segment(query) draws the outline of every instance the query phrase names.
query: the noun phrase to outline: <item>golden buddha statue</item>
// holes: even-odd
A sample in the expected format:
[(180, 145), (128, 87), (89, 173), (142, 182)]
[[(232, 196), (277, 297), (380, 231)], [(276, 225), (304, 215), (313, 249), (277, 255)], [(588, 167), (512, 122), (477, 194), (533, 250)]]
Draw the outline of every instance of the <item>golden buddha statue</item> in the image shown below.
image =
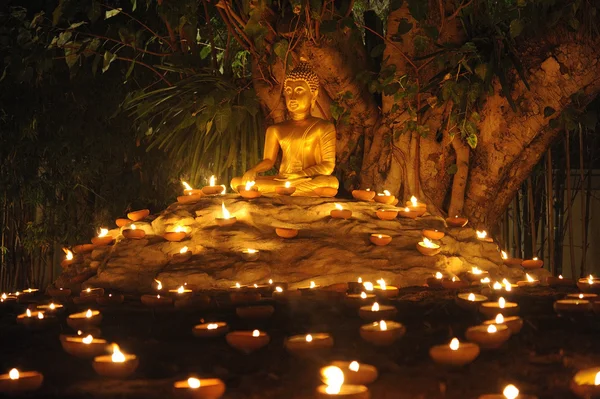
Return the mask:
[[(266, 133), (263, 160), (240, 177), (233, 178), (231, 184), (232, 190), (237, 191), (238, 187), (252, 181), (261, 192), (267, 194), (275, 192), (276, 187), (284, 186), (286, 182), (297, 189), (293, 195), (308, 196), (315, 196), (314, 190), (318, 188), (330, 188), (337, 190), (339, 186), (337, 178), (331, 175), (335, 167), (336, 133), (334, 125), (330, 122), (311, 115), (311, 109), (317, 98), (319, 86), (318, 77), (306, 62), (302, 62), (289, 73), (284, 81), (284, 94), (286, 106), (291, 119), (268, 127)], [(258, 174), (269, 170), (274, 167), (280, 148), (282, 152), (279, 174), (275, 176), (258, 176)]]

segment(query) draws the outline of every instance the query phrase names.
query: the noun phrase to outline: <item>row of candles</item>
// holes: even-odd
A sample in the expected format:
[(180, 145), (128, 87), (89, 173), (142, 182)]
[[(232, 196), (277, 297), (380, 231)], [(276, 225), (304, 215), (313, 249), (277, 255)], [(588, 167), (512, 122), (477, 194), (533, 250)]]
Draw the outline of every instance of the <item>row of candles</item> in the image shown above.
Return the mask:
[[(523, 323), (518, 316), (518, 304), (506, 301), (502, 296), (496, 301), (489, 301), (486, 296), (470, 292), (457, 294), (456, 303), (466, 309), (476, 309), (490, 319), (479, 326), (470, 327), (465, 335), (470, 342), (462, 343), (455, 338), (447, 345), (433, 346), (429, 354), (436, 363), (458, 366), (472, 362), (479, 354), (480, 349), (492, 349), (501, 346), (511, 335), (519, 332)], [(350, 283), (354, 288), (361, 287), (362, 293), (346, 293), (346, 302), (349, 306), (358, 307), (358, 315), (370, 323), (360, 327), (360, 335), (366, 341), (379, 346), (390, 345), (406, 333), (403, 325), (392, 320), (397, 312), (395, 306), (381, 305), (377, 302), (362, 306), (378, 297), (384, 299), (395, 298), (399, 288), (387, 285), (383, 279), (378, 280), (376, 285), (360, 280), (356, 283)], [(230, 332), (225, 322), (210, 322), (195, 326), (193, 330), (197, 337), (214, 337), (226, 334), (226, 341), (234, 348), (249, 353), (265, 346), (270, 342), (269, 334), (258, 330)], [(364, 373), (376, 376), (376, 370), (373, 366), (347, 362), (343, 364), (328, 366), (356, 373), (350, 374), (349, 385), (343, 385), (338, 378), (324, 378), (325, 385), (318, 388), (318, 393), (339, 394), (345, 397), (350, 392), (364, 393), (369, 391), (364, 386), (351, 384), (362, 374), (357, 371), (362, 369)], [(96, 357), (93, 368), (100, 374), (108, 376), (125, 376), (131, 374), (137, 366), (137, 357), (123, 354), (117, 346), (113, 346), (113, 356)], [(294, 355), (305, 356), (331, 348), (333, 344), (333, 338), (324, 332), (289, 337), (285, 342), (286, 349)], [(268, 285), (246, 287), (238, 284), (231, 288), (231, 300), (237, 304), (259, 300), (261, 296), (252, 290), (271, 286), (273, 297), (288, 300), (297, 295), (285, 295), (286, 289), (271, 280)], [(73, 354), (81, 353), (87, 357), (97, 354), (97, 349), (106, 347), (106, 341), (94, 338), (89, 334), (84, 337), (66, 337), (62, 339), (66, 351)], [(102, 319), (100, 312), (89, 309), (87, 311), (70, 315), (66, 322), (73, 328), (87, 330), (99, 324)], [(575, 390), (588, 393), (600, 390), (600, 370), (593, 374), (591, 369), (579, 372), (574, 379)], [(240, 317), (252, 319), (270, 317), (275, 309), (269, 305), (252, 305), (237, 308), (236, 312)], [(505, 279), (502, 283), (491, 284), (489, 277), (480, 278), (480, 282), (489, 284), (493, 290), (503, 289), (508, 292), (517, 287), (534, 286), (540, 282), (527, 275), (528, 279), (519, 284), (512, 284)], [(38, 311), (31, 312), (28, 308), (26, 314), (18, 316), (18, 320), (44, 320), (43, 312), (58, 311), (63, 305), (50, 304), (38, 306)], [(202, 386), (201, 381), (192, 377), (186, 381), (175, 382), (179, 389), (195, 389), (195, 385)], [(319, 290), (319, 286), (312, 281), (309, 286), (296, 291), (300, 296), (305, 292), (311, 295)], [(79, 295), (86, 297), (103, 295), (103, 289), (88, 288)], [(187, 289), (183, 286), (168, 291), (177, 296), (192, 294), (192, 290)], [(225, 387), (219, 380), (211, 379), (210, 390), (224, 391)], [(473, 267), (469, 275), (471, 279), (487, 275), (485, 271)], [(428, 280), (429, 285), (436, 286), (435, 281), (444, 281), (443, 275), (439, 274)], [(569, 294), (580, 299), (585, 295), (586, 301), (595, 298), (594, 294)], [(156, 290), (162, 290), (162, 284), (157, 280)], [(30, 289), (23, 292), (31, 294), (38, 290)], [(591, 285), (597, 282), (590, 276)], [(514, 392), (514, 389), (505, 390), (504, 395), (508, 392)]]

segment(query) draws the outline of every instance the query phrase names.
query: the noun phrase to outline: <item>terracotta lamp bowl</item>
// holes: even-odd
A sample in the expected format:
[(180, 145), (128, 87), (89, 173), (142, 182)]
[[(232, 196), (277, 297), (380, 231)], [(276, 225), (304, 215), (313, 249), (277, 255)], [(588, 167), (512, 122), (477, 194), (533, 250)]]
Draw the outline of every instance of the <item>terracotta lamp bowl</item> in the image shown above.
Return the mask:
[(380, 203), (388, 205), (392, 205), (396, 200), (395, 196), (391, 195), (388, 196), (384, 195), (377, 195), (375, 196), (374, 197), (374, 201)]
[(227, 219), (221, 218), (215, 218), (215, 220), (218, 226), (223, 227), (225, 227), (230, 226), (236, 223), (237, 221), (236, 217), (231, 217)]
[(131, 220), (122, 218), (118, 218), (117, 220), (116, 218), (115, 224), (119, 227), (123, 227), (129, 224), (131, 224)]
[(419, 210), (410, 209), (407, 211), (403, 210), (405, 209), (400, 209), (398, 213), (400, 217), (404, 218), (415, 219), (421, 216), (425, 213)]
[(419, 243), (416, 244), (416, 248), (422, 255), (429, 256), (434, 256), (440, 253), (441, 249), (440, 247), (436, 248), (432, 248), (426, 247), (422, 245)]
[(106, 236), (102, 237), (93, 237), (91, 240), (92, 244), (96, 246), (105, 246), (109, 245), (113, 243), (114, 239), (112, 236)]
[(276, 194), (281, 195), (287, 195), (287, 196), (291, 195), (296, 191), (296, 187), (290, 186), (291, 187), (279, 186), (281, 187), (276, 187), (275, 190)]
[(503, 264), (510, 267), (514, 267), (521, 266), (523, 259), (519, 258), (506, 258), (508, 259), (503, 259)]
[(445, 233), (437, 230), (425, 229), (422, 230), (422, 235), (427, 238), (431, 240), (441, 240), (445, 235)]
[(372, 243), (377, 246), (385, 246), (389, 244), (392, 240), (392, 237), (388, 235), (384, 234), (371, 234), (369, 238), (371, 242)]
[(458, 280), (453, 281), (450, 279), (442, 279), (442, 280), (441, 284), (443, 288), (448, 289), (459, 289), (466, 288), (470, 286), (470, 283), (466, 281)]
[(178, 242), (182, 240), (187, 236), (187, 232), (167, 232), (163, 234), (163, 238), (168, 241), (173, 242)]
[(466, 226), (468, 222), (468, 218), (456, 217), (450, 217), (445, 219), (448, 226), (453, 227), (462, 227)]
[(77, 245), (73, 247), (73, 252), (77, 254), (86, 253), (88, 253), (94, 250), (95, 249), (95, 245), (93, 244), (80, 244), (82, 245)]
[(330, 216), (333, 218), (338, 219), (342, 219), (346, 220), (352, 217), (352, 211), (348, 209), (334, 209), (330, 211)]
[(206, 186), (201, 189), (201, 190), (204, 195), (217, 195), (222, 193), (226, 189), (225, 186), (221, 185), (218, 185), (214, 186)]
[(145, 231), (141, 229), (122, 229), (122, 234), (125, 238), (130, 239), (141, 239), (145, 237)]
[(525, 269), (537, 269), (542, 267), (544, 263), (542, 260), (538, 260), (528, 259), (522, 261), (521, 266)]
[(338, 190), (330, 187), (319, 187), (315, 189), (314, 188), (314, 192), (317, 196), (322, 197), (333, 197), (337, 196)]
[(380, 209), (376, 211), (376, 216), (381, 220), (393, 220), (397, 217), (398, 213), (398, 209)]
[(142, 210), (141, 210), (130, 212), (127, 215), (130, 220), (136, 222), (145, 219), (148, 215), (149, 217), (150, 212), (148, 209), (144, 209)]
[(375, 197), (376, 193), (375, 191), (359, 190), (353, 190), (352, 193), (353, 198), (358, 199), (356, 200), (369, 201), (367, 202), (373, 201), (374, 197)]
[(298, 231), (297, 229), (287, 228), (276, 228), (276, 233), (279, 237), (288, 239), (296, 237), (298, 235)]
[(246, 199), (253, 199), (261, 197), (261, 192), (257, 189), (253, 188), (249, 190), (245, 190), (245, 185), (241, 185), (237, 186), (237, 191), (240, 195), (241, 196)]
[(178, 196), (177, 198), (177, 202), (181, 204), (192, 204), (197, 202), (204, 196), (202, 195), (184, 195), (182, 196)]

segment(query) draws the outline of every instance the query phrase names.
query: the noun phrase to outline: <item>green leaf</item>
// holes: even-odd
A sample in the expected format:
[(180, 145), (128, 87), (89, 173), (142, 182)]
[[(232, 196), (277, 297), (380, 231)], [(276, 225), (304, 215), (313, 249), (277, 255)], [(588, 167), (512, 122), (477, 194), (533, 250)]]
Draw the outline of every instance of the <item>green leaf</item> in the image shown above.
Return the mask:
[(105, 13), (105, 19), (108, 19), (113, 17), (119, 14), (122, 10), (122, 8), (119, 8), (115, 9), (107, 10)]
[(408, 0), (408, 6), (410, 13), (414, 19), (418, 21), (422, 21), (426, 19), (428, 10), (428, 1), (424, 0)]
[(477, 140), (477, 135), (470, 135), (466, 138), (469, 146), (473, 149), (475, 149), (477, 146), (478, 138)]
[(209, 45), (202, 47), (202, 48), (200, 52), (200, 58), (204, 60), (207, 56), (208, 57), (211, 52), (211, 48), (210, 45)]
[(409, 19), (403, 18), (399, 21), (397, 33), (399, 35), (403, 35), (407, 33), (412, 29), (413, 25), (412, 23), (407, 20)]
[(477, 123), (480, 122), (481, 118), (478, 112), (473, 112), (471, 115), (471, 119), (475, 122)]
[(213, 119), (211, 119), (207, 121), (206, 126), (206, 134), (207, 134), (211, 131), (213, 124)]
[(285, 39), (278, 41), (274, 44), (273, 50), (274, 52), (279, 58), (280, 59), (285, 62), (286, 55), (288, 54), (289, 44), (289, 42)]
[(116, 58), (117, 57), (116, 54), (111, 53), (107, 51), (105, 51), (103, 59), (103, 66), (102, 71), (103, 73), (107, 71), (109, 69), (110, 65)]
[(85, 24), (87, 24), (87, 22), (83, 21), (75, 23), (74, 23), (70, 25), (68, 29), (75, 29)]
[(546, 118), (554, 114), (555, 112), (555, 110), (551, 107), (547, 106), (546, 108), (545, 106), (543, 113), (544, 113), (544, 117)]
[(66, 31), (59, 34), (57, 42), (57, 46), (61, 47), (65, 45), (71, 38), (72, 37), (72, 33), (68, 31)]
[(127, 72), (126, 75), (125, 80), (128, 80), (134, 69), (135, 63), (135, 61), (134, 61), (132, 62), (131, 62)]
[(215, 114), (215, 118), (214, 119), (217, 132), (222, 133), (226, 130), (229, 124), (229, 120), (231, 119), (232, 111), (230, 105), (226, 105), (218, 108)]
[(379, 44), (372, 49), (370, 54), (372, 58), (377, 58), (384, 54), (383, 53), (386, 47), (384, 43), (380, 43), (382, 44)]
[(447, 169), (447, 174), (452, 175), (456, 174), (458, 170), (457, 164), (454, 163), (454, 164), (449, 165)]
[(516, 19), (510, 22), (510, 35), (513, 39), (520, 35), (522, 33), (524, 26), (522, 21), (518, 19)]

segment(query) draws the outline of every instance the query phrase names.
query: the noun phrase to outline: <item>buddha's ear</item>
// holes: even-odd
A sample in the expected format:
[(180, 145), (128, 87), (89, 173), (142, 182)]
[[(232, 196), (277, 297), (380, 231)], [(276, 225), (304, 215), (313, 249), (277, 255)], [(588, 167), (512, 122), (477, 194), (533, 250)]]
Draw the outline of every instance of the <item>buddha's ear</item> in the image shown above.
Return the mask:
[(316, 102), (317, 98), (318, 98), (319, 90), (317, 89), (313, 92), (312, 93), (312, 101), (313, 103)]

